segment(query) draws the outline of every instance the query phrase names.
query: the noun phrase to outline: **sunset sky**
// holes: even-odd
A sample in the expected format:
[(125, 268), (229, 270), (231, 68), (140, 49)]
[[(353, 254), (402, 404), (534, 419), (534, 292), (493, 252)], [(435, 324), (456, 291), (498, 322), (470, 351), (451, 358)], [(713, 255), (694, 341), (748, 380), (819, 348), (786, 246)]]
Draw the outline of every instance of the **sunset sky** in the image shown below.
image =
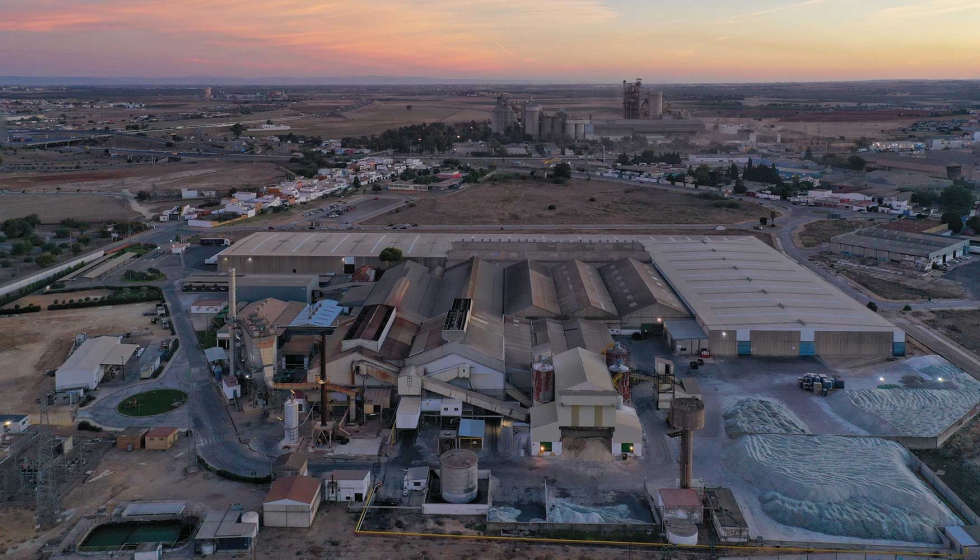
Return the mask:
[(980, 0), (360, 0), (0, 0), (0, 76), (158, 77), (211, 76), (244, 77), (278, 77), (399, 76), (506, 80), (511, 79), (611, 82), (637, 77), (656, 82), (712, 82), (911, 78), (980, 78)]

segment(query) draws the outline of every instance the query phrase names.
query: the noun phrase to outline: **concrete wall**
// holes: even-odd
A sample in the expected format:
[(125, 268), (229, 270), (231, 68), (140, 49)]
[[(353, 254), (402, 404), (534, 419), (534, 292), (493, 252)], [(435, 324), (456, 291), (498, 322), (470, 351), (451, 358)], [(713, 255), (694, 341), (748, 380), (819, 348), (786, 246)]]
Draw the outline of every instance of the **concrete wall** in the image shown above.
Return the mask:
[[(737, 355), (737, 350), (736, 330), (723, 331), (714, 330), (709, 332), (709, 348), (713, 355)], [(728, 335), (722, 336), (722, 331)]]
[(657, 323), (658, 319), (683, 318), (690, 318), (691, 314), (685, 311), (680, 311), (672, 307), (660, 304), (654, 304), (638, 311), (621, 316), (620, 326), (639, 328), (641, 324)]
[(81, 264), (90, 262), (103, 256), (105, 251), (100, 250), (95, 252), (72, 260), (67, 262), (41, 271), (32, 275), (22, 278), (16, 280), (0, 287), (0, 296), (13, 292), (37, 282), (42, 281), (64, 271)]
[(290, 505), (263, 505), (262, 525), (268, 527), (280, 527), (307, 528), (311, 526), (316, 514), (320, 501), (319, 494), (312, 506)]

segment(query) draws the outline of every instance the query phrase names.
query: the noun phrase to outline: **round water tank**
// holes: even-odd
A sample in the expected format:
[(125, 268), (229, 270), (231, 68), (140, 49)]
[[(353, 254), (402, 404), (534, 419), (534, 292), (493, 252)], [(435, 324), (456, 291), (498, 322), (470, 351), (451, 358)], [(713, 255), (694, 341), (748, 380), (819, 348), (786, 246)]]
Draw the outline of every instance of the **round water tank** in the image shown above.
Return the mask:
[(685, 520), (667, 519), (665, 525), (668, 542), (679, 545), (696, 545), (698, 541), (698, 533), (697, 526), (692, 522)]
[(554, 366), (549, 362), (536, 362), (532, 366), (533, 401), (537, 404), (545, 404), (554, 401)]
[(243, 523), (254, 523), (258, 528), (259, 522), (259, 514), (254, 511), (249, 511), (242, 514), (241, 521)]
[(671, 401), (670, 416), (670, 424), (674, 429), (687, 430), (699, 430), (703, 428), (705, 424), (705, 411), (703, 402), (699, 399), (693, 398), (676, 398)]
[(453, 449), (443, 454), (440, 458), (441, 495), (444, 501), (452, 503), (471, 503), (478, 495), (478, 459), (475, 453), (469, 450), (461, 449)]

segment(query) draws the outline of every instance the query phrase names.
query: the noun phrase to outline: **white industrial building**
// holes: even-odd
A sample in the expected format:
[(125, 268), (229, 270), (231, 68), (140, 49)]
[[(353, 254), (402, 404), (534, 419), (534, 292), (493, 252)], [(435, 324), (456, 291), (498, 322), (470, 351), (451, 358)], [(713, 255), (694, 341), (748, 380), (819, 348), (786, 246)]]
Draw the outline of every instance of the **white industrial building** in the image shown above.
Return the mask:
[(118, 337), (104, 336), (85, 340), (56, 371), (55, 378), (56, 391), (62, 391), (72, 389), (95, 389), (102, 380), (108, 368), (118, 367), (120, 371), (124, 369), (139, 347), (135, 344), (123, 344)]
[(29, 428), (30, 424), (29, 416), (25, 414), (0, 414), (0, 430), (4, 434), (19, 433), (23, 433)]
[(598, 438), (608, 441), (610, 452), (617, 455), (642, 456), (643, 435), (641, 425), (635, 410), (630, 406), (623, 404), (621, 395), (616, 391), (603, 356), (580, 348), (576, 348), (554, 356), (554, 401), (532, 407), (530, 411), (530, 435), (532, 451), (542, 456), (556, 456), (562, 454), (564, 442), (570, 439), (587, 439)]
[(362, 502), (366, 499), (370, 488), (371, 478), (370, 470), (336, 470), (325, 473), (321, 476), (323, 483), (323, 496), (325, 501)]

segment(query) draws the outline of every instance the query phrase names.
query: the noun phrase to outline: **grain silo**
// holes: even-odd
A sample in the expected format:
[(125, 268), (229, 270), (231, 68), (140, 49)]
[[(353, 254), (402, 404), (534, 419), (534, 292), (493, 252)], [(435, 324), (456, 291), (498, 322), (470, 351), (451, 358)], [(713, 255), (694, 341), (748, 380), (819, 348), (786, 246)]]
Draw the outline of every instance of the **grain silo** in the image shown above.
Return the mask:
[(566, 117), (563, 113), (557, 113), (553, 118), (552, 122), (551, 135), (553, 139), (559, 139), (563, 137), (564, 131), (564, 125)]
[(440, 458), (440, 472), (441, 494), (443, 500), (450, 503), (469, 503), (476, 499), (478, 492), (478, 459), (475, 453), (466, 449), (453, 449), (443, 454)]
[(659, 119), (663, 117), (664, 109), (664, 102), (663, 91), (659, 92), (652, 92), (649, 94), (650, 116), (651, 119)]
[(564, 123), (563, 134), (564, 138), (574, 139), (575, 135), (575, 121), (570, 119), (566, 119)]
[(540, 120), (539, 135), (541, 137), (547, 137), (551, 136), (552, 127), (555, 117), (550, 115), (542, 115)]
[(540, 136), (540, 122), (542, 110), (542, 105), (528, 105), (525, 110), (525, 133), (536, 138)]
[(535, 405), (551, 403), (554, 399), (554, 367), (550, 360), (543, 360), (532, 364), (532, 373), (533, 401)]
[(587, 121), (579, 120), (575, 121), (574, 134), (574, 140), (586, 140), (586, 129)]

